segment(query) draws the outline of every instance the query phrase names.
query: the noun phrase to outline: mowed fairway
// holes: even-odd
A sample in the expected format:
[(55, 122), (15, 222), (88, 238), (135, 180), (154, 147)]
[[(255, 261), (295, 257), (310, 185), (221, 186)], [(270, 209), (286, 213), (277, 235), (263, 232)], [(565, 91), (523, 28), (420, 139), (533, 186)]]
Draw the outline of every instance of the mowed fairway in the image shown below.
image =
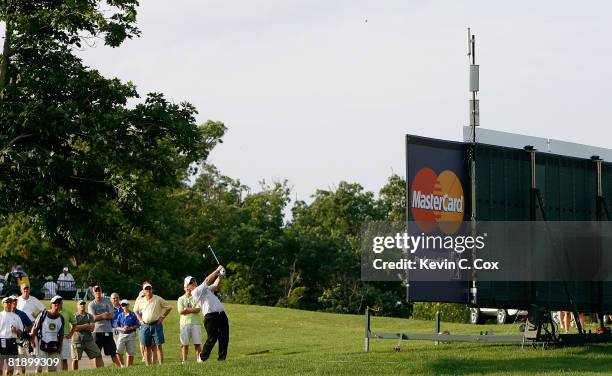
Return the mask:
[[(514, 345), (460, 344), (441, 344), (436, 346), (431, 342), (401, 342), (401, 352), (393, 352), (397, 340), (371, 340), (371, 353), (363, 353), (364, 316), (330, 314), (268, 307), (226, 304), (226, 308), (230, 321), (231, 336), (228, 360), (224, 362), (209, 361), (204, 364), (196, 364), (193, 359), (193, 348), (190, 348), (190, 362), (181, 366), (178, 339), (178, 315), (175, 309), (164, 324), (167, 343), (163, 346), (167, 365), (146, 367), (141, 364), (139, 356), (136, 361), (137, 366), (130, 369), (107, 368), (100, 370), (83, 370), (73, 374), (100, 375), (247, 375), (302, 375), (306, 374), (347, 375), (482, 374), (514, 375), (547, 374), (553, 375), (566, 374), (612, 374), (612, 344), (549, 350), (522, 349)], [(372, 321), (372, 331), (395, 331), (433, 333), (433, 322), (375, 317)], [(517, 325), (491, 325), (478, 326), (443, 323), (442, 328), (454, 334), (474, 334), (484, 329), (499, 334), (518, 334)], [(212, 359), (217, 359), (215, 347)]]

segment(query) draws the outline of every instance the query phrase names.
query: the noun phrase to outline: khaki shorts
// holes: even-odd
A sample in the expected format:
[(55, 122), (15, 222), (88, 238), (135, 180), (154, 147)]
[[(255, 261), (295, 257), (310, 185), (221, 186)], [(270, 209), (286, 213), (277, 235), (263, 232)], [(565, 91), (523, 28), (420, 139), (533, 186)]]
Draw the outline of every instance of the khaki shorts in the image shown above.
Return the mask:
[(180, 326), (180, 341), (181, 345), (186, 346), (190, 344), (190, 339), (194, 345), (201, 345), (202, 341), (201, 342), (202, 332), (201, 325), (186, 324)]
[(80, 343), (72, 343), (72, 360), (81, 360), (84, 351), (87, 355), (89, 359), (91, 359), (102, 356), (100, 350), (93, 339), (94, 338), (84, 341)]
[[(40, 358), (42, 368), (45, 368), (45, 363), (47, 369), (53, 369), (57, 370), (61, 369), (61, 352), (47, 352), (39, 349), (37, 355), (38, 358)], [(57, 359), (57, 361), (54, 360)]]
[(136, 331), (128, 334), (119, 334), (117, 341), (117, 353), (122, 355), (126, 353), (130, 356), (136, 356), (136, 341), (137, 343)]

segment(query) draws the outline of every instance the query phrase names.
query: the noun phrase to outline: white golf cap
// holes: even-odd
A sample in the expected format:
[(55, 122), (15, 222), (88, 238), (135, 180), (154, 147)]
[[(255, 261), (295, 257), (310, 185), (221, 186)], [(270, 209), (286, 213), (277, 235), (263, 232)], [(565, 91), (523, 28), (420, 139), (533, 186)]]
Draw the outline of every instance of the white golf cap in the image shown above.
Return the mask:
[(18, 296), (14, 294), (9, 297), (14, 300), (18, 300)]
[(81, 303), (85, 303), (87, 302), (83, 299), (80, 299), (78, 302), (79, 306)]
[(147, 288), (147, 287), (151, 287), (152, 289), (152, 285), (149, 283), (144, 283), (142, 287), (143, 290)]
[(56, 301), (60, 301), (64, 299), (60, 296), (57, 295), (52, 298), (51, 297), (50, 303), (52, 304), (58, 302)]
[(68, 267), (64, 267), (63, 270), (64, 272), (68, 272), (69, 271)]
[(20, 288), (28, 287), (29, 289), (29, 284), (24, 282), (24, 284), (23, 282), (20, 286)]
[(191, 285), (191, 283), (194, 278), (195, 277), (190, 276), (186, 276), (188, 277), (185, 277), (184, 282), (184, 287), (188, 286), (190, 283)]
[(123, 304), (128, 305), (129, 305), (129, 301), (126, 299), (124, 299), (120, 301), (120, 305), (125, 305)]
[(2, 304), (3, 303), (11, 302), (13, 300), (11, 296), (6, 296), (8, 297), (4, 297), (2, 300)]

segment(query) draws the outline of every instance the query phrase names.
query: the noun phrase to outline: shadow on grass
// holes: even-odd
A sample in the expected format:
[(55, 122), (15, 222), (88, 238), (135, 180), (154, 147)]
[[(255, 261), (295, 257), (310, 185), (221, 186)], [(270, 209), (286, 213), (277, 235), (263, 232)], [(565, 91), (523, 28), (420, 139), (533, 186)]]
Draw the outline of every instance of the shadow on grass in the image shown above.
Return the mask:
[[(573, 350), (575, 354), (585, 355), (592, 354), (597, 354), (606, 355), (610, 357), (610, 362), (612, 363), (612, 349), (612, 345), (590, 345), (582, 347), (577, 346), (573, 347), (568, 347)], [(612, 367), (611, 363), (611, 369)]]
[[(429, 370), (434, 374), (449, 375), (455, 375), (479, 373), (484, 374), (504, 372), (513, 373), (525, 373), (529, 374), (543, 372), (555, 373), (559, 374), (567, 372), (571, 372), (582, 373), (586, 372), (608, 374), (612, 371), (612, 347), (601, 347), (593, 346), (578, 353), (570, 354), (564, 354), (560, 353), (558, 357), (545, 357), (506, 359), (461, 359), (445, 357), (437, 359), (426, 364), (425, 368)], [(602, 361), (597, 361), (586, 356), (590, 354), (603, 354), (611, 356)]]

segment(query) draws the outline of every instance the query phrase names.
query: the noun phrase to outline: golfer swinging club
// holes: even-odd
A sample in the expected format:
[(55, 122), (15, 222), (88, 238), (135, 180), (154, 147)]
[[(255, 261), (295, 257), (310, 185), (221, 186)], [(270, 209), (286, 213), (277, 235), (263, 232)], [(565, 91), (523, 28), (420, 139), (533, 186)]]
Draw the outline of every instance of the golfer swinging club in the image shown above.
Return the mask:
[(207, 334), (207, 340), (200, 355), (201, 361), (205, 361), (210, 357), (210, 353), (218, 339), (219, 343), (218, 360), (226, 360), (229, 338), (229, 324), (228, 319), (224, 311), (224, 306), (213, 292), (218, 291), (222, 279), (225, 275), (225, 270), (220, 264), (215, 271), (208, 275), (202, 284), (198, 285), (194, 277), (190, 276), (186, 277), (183, 285), (190, 289), (194, 300), (200, 304), (204, 318), (204, 324)]

